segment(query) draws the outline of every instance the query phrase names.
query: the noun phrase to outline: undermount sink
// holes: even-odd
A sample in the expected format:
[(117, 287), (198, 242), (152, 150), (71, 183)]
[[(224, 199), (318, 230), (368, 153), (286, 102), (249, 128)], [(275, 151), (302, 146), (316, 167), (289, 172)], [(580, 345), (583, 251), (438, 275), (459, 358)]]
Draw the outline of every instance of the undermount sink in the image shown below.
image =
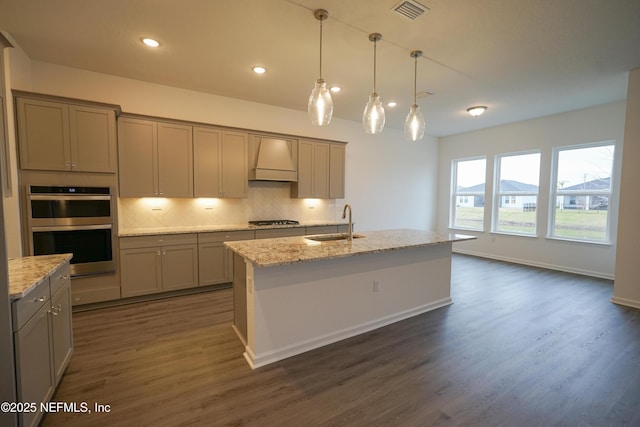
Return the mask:
[[(319, 235), (305, 236), (305, 238), (311, 240), (321, 242), (327, 241), (331, 241), (348, 240), (349, 236), (346, 234), (341, 233), (339, 234), (325, 234)], [(355, 239), (360, 238), (364, 238), (364, 235), (354, 234), (353, 237)]]

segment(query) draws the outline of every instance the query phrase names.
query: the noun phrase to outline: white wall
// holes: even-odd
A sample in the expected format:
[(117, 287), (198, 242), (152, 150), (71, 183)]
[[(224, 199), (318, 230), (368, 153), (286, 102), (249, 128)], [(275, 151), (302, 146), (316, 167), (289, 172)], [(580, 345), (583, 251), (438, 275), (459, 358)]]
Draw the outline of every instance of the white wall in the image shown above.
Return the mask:
[[(613, 279), (615, 264), (617, 217), (620, 153), (623, 140), (626, 102), (622, 101), (596, 107), (529, 120), (492, 128), (441, 138), (439, 142), (439, 183), (437, 229), (442, 232), (448, 231), (450, 204), (451, 162), (455, 159), (485, 155), (487, 159), (487, 194), (485, 213), (485, 233), (463, 232), (479, 236), (477, 240), (453, 246), (458, 251), (497, 259)], [(548, 219), (548, 192), (550, 187), (552, 147), (611, 140), (617, 141), (616, 158), (614, 168), (614, 197), (610, 204), (610, 215), (612, 222), (612, 245), (605, 245), (567, 242), (545, 238)], [(538, 206), (538, 237), (520, 237), (489, 233), (490, 223), (492, 182), (495, 154), (541, 149), (541, 167), (540, 194)]]
[(426, 135), (422, 142), (410, 143), (404, 140), (402, 131), (388, 128), (380, 135), (365, 135), (360, 123), (334, 118), (329, 126), (320, 128), (310, 124), (306, 111), (293, 110), (197, 92), (35, 61), (30, 62), (31, 80), (14, 81), (13, 88), (54, 95), (117, 104), (126, 112), (229, 126), (344, 141), (348, 142), (346, 153), (346, 199), (336, 202), (336, 218), (345, 202), (352, 205), (357, 230), (400, 228), (434, 229), (437, 186), (437, 139)]
[(640, 308), (640, 264), (639, 260), (640, 248), (640, 227), (638, 223), (640, 208), (640, 170), (638, 166), (640, 162), (640, 68), (636, 68), (629, 73), (628, 92), (625, 131), (625, 142), (623, 150), (620, 212), (618, 226), (618, 239), (613, 302), (630, 306)]
[(19, 192), (18, 182), (16, 140), (14, 105), (10, 90), (18, 86), (30, 91), (31, 85), (31, 61), (25, 53), (13, 39), (10, 35), (5, 33), (6, 37), (10, 40), (14, 47), (5, 49), (3, 53), (3, 64), (5, 76), (6, 101), (5, 106), (7, 121), (7, 138), (9, 146), (8, 172), (11, 176), (11, 191), (4, 200), (4, 223), (6, 239), (7, 253), (8, 257), (17, 257), (22, 255), (22, 243), (20, 237)]

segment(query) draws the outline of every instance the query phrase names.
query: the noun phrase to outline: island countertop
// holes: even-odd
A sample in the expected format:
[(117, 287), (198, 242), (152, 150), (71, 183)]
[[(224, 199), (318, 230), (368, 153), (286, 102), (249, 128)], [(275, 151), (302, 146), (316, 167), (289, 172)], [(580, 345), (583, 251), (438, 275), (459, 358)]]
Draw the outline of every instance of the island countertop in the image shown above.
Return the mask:
[(442, 234), (430, 231), (407, 229), (393, 229), (395, 230), (367, 231), (356, 234), (365, 237), (355, 238), (351, 241), (343, 240), (316, 242), (307, 236), (225, 242), (226, 246), (256, 266), (265, 267), (305, 262), (323, 259), (330, 259), (433, 245), (475, 239), (475, 236), (456, 234)]
[(68, 261), (72, 258), (73, 254), (58, 254), (54, 255), (48, 255), (32, 256), (8, 259), (9, 281), (9, 296), (10, 300), (22, 298), (41, 283), (54, 271), (62, 264)]

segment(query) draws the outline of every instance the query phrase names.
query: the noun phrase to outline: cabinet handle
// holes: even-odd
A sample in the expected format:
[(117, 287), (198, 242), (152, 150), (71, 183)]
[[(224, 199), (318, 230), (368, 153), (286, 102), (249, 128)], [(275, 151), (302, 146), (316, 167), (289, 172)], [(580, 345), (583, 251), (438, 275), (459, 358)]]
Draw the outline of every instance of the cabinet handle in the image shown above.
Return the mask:
[(160, 256), (161, 255), (161, 251), (157, 251), (157, 255)]
[(42, 302), (46, 301), (46, 297), (40, 296), (42, 297), (36, 298), (35, 297), (34, 302)]
[(162, 253), (162, 255), (166, 255), (166, 250), (163, 250)]
[(69, 275), (65, 274), (64, 275), (60, 275), (59, 278), (59, 279), (64, 280), (65, 280), (69, 279)]

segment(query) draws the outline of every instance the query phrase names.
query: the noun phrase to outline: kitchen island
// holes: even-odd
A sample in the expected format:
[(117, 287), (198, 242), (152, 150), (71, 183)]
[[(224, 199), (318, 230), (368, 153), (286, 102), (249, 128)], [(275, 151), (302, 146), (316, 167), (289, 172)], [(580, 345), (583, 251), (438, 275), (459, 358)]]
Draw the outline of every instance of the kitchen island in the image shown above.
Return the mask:
[(244, 357), (253, 369), (450, 304), (451, 251), (453, 242), (468, 240), (476, 237), (418, 230), (401, 229), (364, 232), (352, 240), (314, 240), (312, 236), (224, 242), (234, 253), (234, 328), (245, 346)]

